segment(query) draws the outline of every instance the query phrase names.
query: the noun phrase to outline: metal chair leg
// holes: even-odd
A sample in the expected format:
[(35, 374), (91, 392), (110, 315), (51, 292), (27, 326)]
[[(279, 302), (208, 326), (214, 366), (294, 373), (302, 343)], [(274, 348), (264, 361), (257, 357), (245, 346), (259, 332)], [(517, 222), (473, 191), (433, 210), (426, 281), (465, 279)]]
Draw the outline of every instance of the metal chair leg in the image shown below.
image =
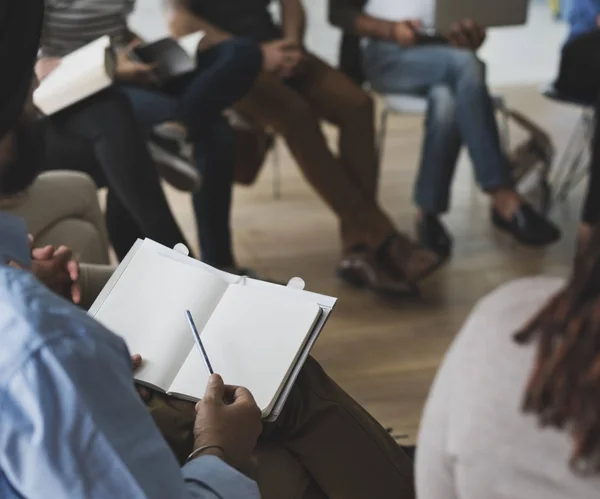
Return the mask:
[(272, 162), (273, 166), (272, 187), (273, 195), (274, 199), (280, 199), (281, 197), (282, 186), (281, 171), (281, 167), (279, 147), (277, 137), (275, 139), (272, 150)]
[(387, 133), (387, 129), (390, 111), (386, 108), (384, 108), (381, 113), (380, 120), (380, 124), (378, 133), (377, 144), (377, 149), (379, 165), (381, 167), (383, 163), (385, 151), (385, 145)]
[[(589, 115), (589, 111), (584, 111), (577, 125), (557, 166), (557, 172), (555, 176), (555, 201), (562, 202), (567, 198), (570, 191), (573, 188), (580, 182), (588, 168), (587, 156), (587, 152), (594, 124)], [(583, 176), (580, 175), (583, 170)]]

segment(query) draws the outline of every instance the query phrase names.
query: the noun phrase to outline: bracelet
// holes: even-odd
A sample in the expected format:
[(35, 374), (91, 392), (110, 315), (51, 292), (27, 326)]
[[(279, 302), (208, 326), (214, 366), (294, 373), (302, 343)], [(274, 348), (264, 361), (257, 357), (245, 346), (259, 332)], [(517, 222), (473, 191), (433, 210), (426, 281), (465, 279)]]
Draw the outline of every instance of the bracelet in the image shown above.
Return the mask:
[(197, 457), (204, 452), (208, 451), (206, 450), (216, 449), (220, 450), (223, 454), (224, 458), (225, 457), (225, 453), (224, 449), (220, 446), (216, 445), (206, 445), (208, 446), (203, 446), (195, 450), (190, 454), (186, 460), (187, 463)]

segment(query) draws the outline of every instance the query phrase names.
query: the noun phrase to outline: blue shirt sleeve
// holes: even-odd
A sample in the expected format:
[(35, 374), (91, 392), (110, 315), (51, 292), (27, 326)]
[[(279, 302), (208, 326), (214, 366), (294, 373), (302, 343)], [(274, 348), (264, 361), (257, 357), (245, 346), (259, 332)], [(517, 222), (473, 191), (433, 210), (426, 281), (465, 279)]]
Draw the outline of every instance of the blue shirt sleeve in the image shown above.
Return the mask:
[[(131, 499), (192, 499), (260, 498), (256, 484), (215, 457), (201, 457), (180, 469), (133, 386), (129, 354), (124, 344), (91, 320), (84, 321), (88, 324), (76, 324), (80, 334), (70, 336), (58, 335), (27, 356), (0, 391), (0, 482), (4, 480), (21, 496), (31, 499), (51, 497), (55, 499), (82, 497), (90, 499), (124, 498)], [(97, 326), (97, 332), (88, 330)]]

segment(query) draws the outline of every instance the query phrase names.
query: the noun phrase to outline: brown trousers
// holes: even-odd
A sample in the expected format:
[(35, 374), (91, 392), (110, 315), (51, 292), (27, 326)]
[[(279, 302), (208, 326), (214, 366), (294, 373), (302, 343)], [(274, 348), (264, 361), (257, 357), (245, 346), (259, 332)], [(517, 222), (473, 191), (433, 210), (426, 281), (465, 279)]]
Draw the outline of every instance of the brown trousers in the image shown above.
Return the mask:
[[(247, 96), (235, 105), (235, 110), (255, 123), (273, 130), (283, 138), (307, 180), (336, 214), (340, 222), (343, 246), (346, 250), (358, 245), (377, 247), (396, 231), (394, 226), (378, 205), (377, 198), (379, 172), (374, 129), (374, 105), (371, 97), (347, 77), (312, 55), (308, 55), (299, 73), (291, 81), (283, 82), (272, 75), (263, 73)], [(330, 150), (320, 125), (320, 120), (326, 120), (339, 128), (339, 156)]]
[[(266, 425), (256, 452), (258, 467), (256, 476), (263, 499), (410, 499), (415, 497), (413, 478), (413, 464), (383, 427), (376, 422), (366, 411), (329, 378), (316, 361), (310, 357), (301, 373), (278, 421)], [(149, 403), (149, 409), (161, 431), (178, 458), (183, 461), (192, 449), (193, 442), (194, 404), (154, 394)]]

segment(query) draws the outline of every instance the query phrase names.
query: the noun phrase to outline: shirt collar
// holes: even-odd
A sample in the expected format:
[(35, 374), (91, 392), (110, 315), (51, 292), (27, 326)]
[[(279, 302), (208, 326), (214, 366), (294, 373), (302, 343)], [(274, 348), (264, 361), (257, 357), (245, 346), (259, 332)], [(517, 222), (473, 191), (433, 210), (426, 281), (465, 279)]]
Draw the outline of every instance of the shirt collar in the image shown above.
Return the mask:
[(0, 212), (0, 266), (9, 261), (14, 261), (28, 268), (31, 266), (31, 254), (29, 245), (27, 227), (25, 221), (19, 217), (5, 213)]

